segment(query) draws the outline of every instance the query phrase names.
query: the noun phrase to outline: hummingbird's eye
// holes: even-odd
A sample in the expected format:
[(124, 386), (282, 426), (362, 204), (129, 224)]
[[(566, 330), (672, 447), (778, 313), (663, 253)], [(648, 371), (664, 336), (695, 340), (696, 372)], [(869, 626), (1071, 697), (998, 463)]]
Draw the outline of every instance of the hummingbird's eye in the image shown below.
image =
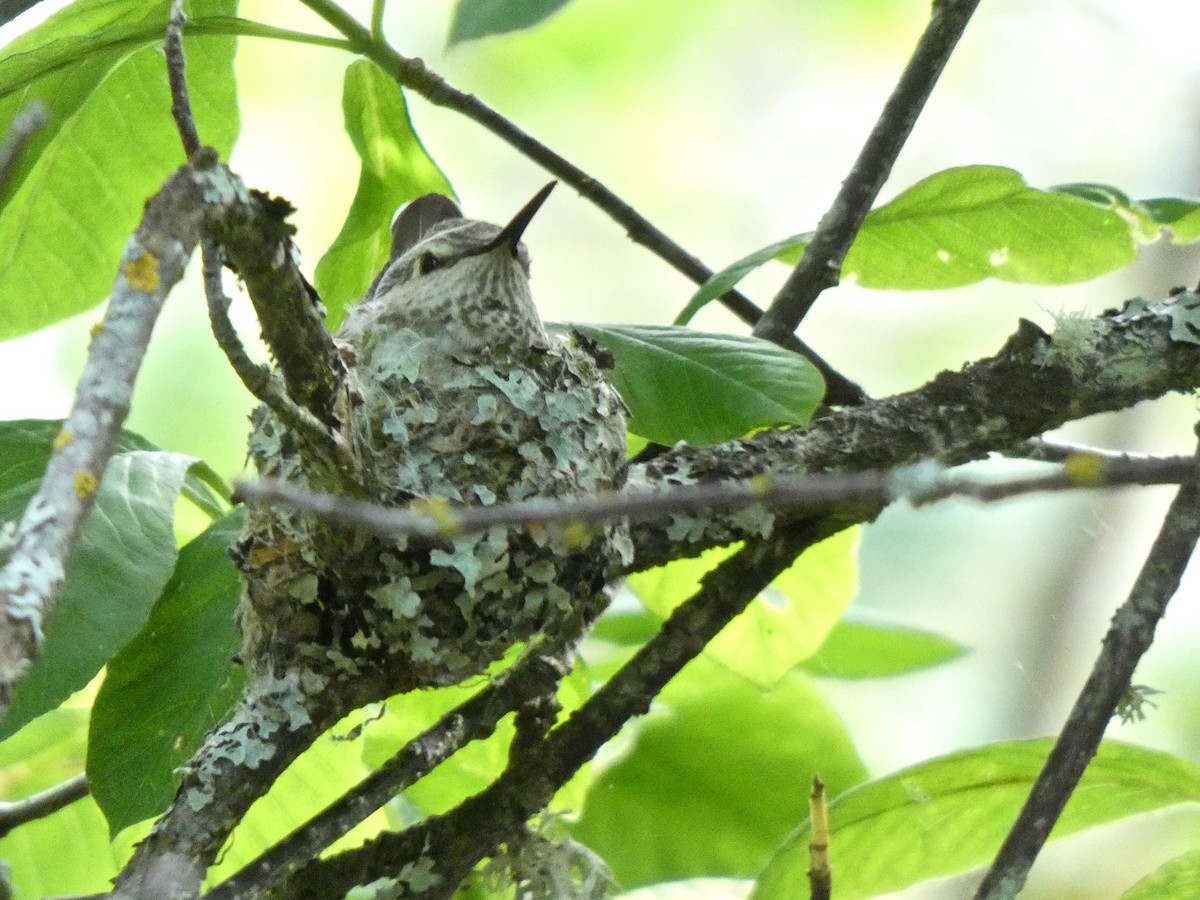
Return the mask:
[(441, 267), (441, 261), (432, 252), (425, 252), (418, 258), (417, 265), (417, 271), (419, 275), (425, 275)]

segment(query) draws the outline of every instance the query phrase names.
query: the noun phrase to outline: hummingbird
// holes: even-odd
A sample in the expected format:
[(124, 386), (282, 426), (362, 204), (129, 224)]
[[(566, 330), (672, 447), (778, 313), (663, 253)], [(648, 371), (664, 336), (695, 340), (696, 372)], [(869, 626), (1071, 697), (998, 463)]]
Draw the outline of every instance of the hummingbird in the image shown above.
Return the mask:
[[(563, 499), (621, 489), (625, 475), (625, 405), (604, 374), (605, 358), (581, 335), (546, 330), (531, 297), (529, 253), (521, 238), (553, 187), (551, 182), (503, 226), (465, 218), (451, 198), (430, 193), (411, 202), (394, 219), (390, 257), (333, 337), (344, 368), (338, 425), (358, 464), (354, 477), (360, 498), (388, 506), (417, 505), (434, 510), (543, 498)], [(246, 666), (275, 673), (298, 668), (337, 684), (353, 706), (421, 687), (453, 684), (480, 673), (516, 644), (541, 633), (589, 622), (606, 606), (605, 583), (632, 551), (624, 522), (589, 529), (502, 526), (455, 537), (450, 515), (446, 538), (384, 538), (284, 508), (254, 508), (235, 556), (246, 580), (241, 613)], [(255, 414), (249, 452), (260, 473), (314, 487), (299, 444), (265, 407)]]

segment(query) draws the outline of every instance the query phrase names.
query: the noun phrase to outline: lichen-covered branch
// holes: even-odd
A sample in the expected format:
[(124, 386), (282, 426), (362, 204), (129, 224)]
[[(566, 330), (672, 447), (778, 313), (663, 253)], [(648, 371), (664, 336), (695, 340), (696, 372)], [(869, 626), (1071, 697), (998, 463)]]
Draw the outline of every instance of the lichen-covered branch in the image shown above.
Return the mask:
[(141, 224), (124, 248), (104, 319), (96, 328), (71, 412), (64, 422), (41, 485), (17, 527), (11, 554), (0, 575), (0, 715), (6, 710), (13, 689), (39, 650), (44, 626), (60, 593), (66, 567), (128, 411), (134, 382), (154, 324), (165, 299), (180, 278), (208, 217), (246, 201), (242, 184), (209, 158), (177, 171), (147, 204)]
[[(1173, 391), (1190, 391), (1200, 387), (1200, 295), (1185, 291), (1153, 307), (1138, 300), (1094, 318), (1074, 317), (1062, 319), (1053, 335), (1024, 320), (997, 355), (971, 364), (956, 372), (945, 371), (917, 390), (822, 415), (806, 429), (767, 431), (753, 437), (711, 447), (678, 446), (648, 462), (631, 467), (626, 490), (643, 491), (722, 480), (750, 480), (767, 472), (778, 475), (888, 471), (929, 459), (953, 466), (1002, 451), (1072, 420), (1102, 412), (1120, 410)], [(673, 515), (631, 524), (635, 553), (630, 570), (639, 570), (770, 530), (775, 516), (750, 509), (727, 515)], [(855, 510), (846, 507), (841, 513), (866, 522), (880, 509), (877, 503)]]
[(370, 503), (335, 494), (315, 492), (279, 479), (237, 481), (236, 490), (245, 503), (284, 506), (318, 515), (326, 521), (367, 530), (379, 536), (455, 537), (501, 526), (574, 528), (622, 519), (637, 520), (675, 514), (729, 513), (753, 507), (810, 516), (851, 504), (885, 504), (902, 499), (918, 506), (954, 497), (990, 502), (1032, 493), (1138, 485), (1179, 484), (1197, 472), (1196, 460), (1189, 456), (1127, 455), (1079, 448), (1054, 471), (1027, 476), (996, 479), (949, 469), (932, 462), (885, 472), (863, 472), (786, 476), (766, 475), (751, 481), (702, 482), (637, 494), (629, 491), (556, 499), (537, 499), (490, 506), (443, 504), (422, 499), (400, 508)]
[(841, 529), (829, 520), (819, 520), (752, 542), (704, 579), (701, 589), (669, 618), (660, 631), (584, 705), (542, 739), (513, 750), (508, 768), (491, 786), (446, 814), (422, 822), (402, 832), (383, 834), (357, 849), (311, 863), (267, 896), (292, 900), (318, 900), (380, 878), (393, 879), (399, 897), (448, 898), (480, 859), (493, 853), (498, 846), (518, 836), (526, 820), (547, 805), (557, 790), (633, 717), (644, 713), (655, 695), (736, 615), (806, 548)]

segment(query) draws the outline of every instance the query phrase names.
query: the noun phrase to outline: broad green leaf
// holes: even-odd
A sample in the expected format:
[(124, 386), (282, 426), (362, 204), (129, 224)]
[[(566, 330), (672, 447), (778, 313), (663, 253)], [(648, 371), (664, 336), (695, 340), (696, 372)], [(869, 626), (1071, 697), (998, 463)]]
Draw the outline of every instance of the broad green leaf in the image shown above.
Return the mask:
[(1131, 264), (1137, 254), (1128, 222), (1116, 211), (1065, 194), (1029, 187), (1018, 172), (1001, 167), (971, 166), (947, 170), (925, 179), (868, 215), (863, 229), (847, 255), (843, 272), (865, 287), (892, 289), (935, 289), (962, 286), (990, 277), (1009, 282), (1053, 285), (1081, 282)]
[[(9, 867), (15, 897), (44, 897), (108, 891), (118, 869), (109, 848), (104, 820), (94, 802), (86, 797), (50, 815), (21, 825), (0, 839), (0, 856)], [(49, 712), (0, 745), (0, 781), (5, 801), (15, 801), (62, 782), (83, 772), (87, 727), (86, 709), (64, 707)]]
[[(869, 212), (843, 263), (842, 275), (865, 287), (890, 290), (930, 290), (966, 286), (988, 278), (1017, 283), (1058, 285), (1086, 281), (1128, 265), (1136, 256), (1134, 234), (1146, 241), (1156, 235), (1151, 211), (1104, 185), (1074, 185), (1052, 190), (1032, 189), (1015, 170), (990, 166), (967, 166), (946, 170), (920, 181), (888, 203)], [(733, 287), (744, 275), (772, 257), (792, 266), (801, 258), (812, 232), (791, 236), (744, 257), (719, 272), (694, 295), (676, 321), (688, 321), (703, 305)], [(1189, 220), (1180, 226), (1184, 233), (1195, 226)]]
[(1121, 895), (1121, 900), (1193, 900), (1200, 884), (1200, 849), (1179, 856), (1167, 862), (1138, 882)]
[[(760, 686), (770, 687), (793, 668), (814, 654), (823, 645), (857, 589), (854, 551), (857, 541), (857, 529), (847, 529), (808, 549), (791, 567), (776, 578), (771, 587), (718, 635), (703, 652), (709, 657)], [(649, 609), (664, 617), (699, 588), (700, 578), (728, 555), (728, 549), (724, 548), (691, 559), (679, 560), (662, 567), (628, 576), (627, 584)]]
[(632, 412), (628, 430), (667, 446), (682, 440), (697, 445), (718, 443), (766, 426), (806, 424), (824, 394), (824, 384), (819, 374), (805, 358), (757, 338), (711, 333), (673, 326), (570, 324), (571, 328), (611, 350), (616, 362), (610, 378)]
[(446, 44), (450, 46), (491, 35), (504, 33), (531, 27), (548, 17), (566, 4), (567, 0), (479, 0), (457, 0)]
[[(114, 652), (142, 626), (151, 606), (166, 581), (175, 562), (174, 507), (195, 458), (175, 453), (135, 450), (117, 454), (110, 463), (71, 562), (61, 596), (46, 629), (46, 640), (28, 675), (17, 687), (9, 712), (0, 730), (0, 738), (10, 735), (27, 722), (53, 708), (92, 679)], [(0, 521), (19, 518), (40, 480), (50, 448), (44, 422), (19, 422), (0, 426)]]
[(88, 774), (93, 796), (101, 806), (113, 834), (134, 823), (161, 813), (169, 804), (180, 782), (175, 770), (186, 761), (208, 731), (222, 720), (239, 696), (244, 679), (243, 670), (231, 663), (241, 644), (234, 620), (241, 582), (227, 551), (240, 532), (243, 516), (240, 509), (219, 520), (181, 549), (176, 567), (143, 628), (112, 659), (94, 704), (88, 751)]
[(1200, 201), (1168, 197), (1143, 200), (1141, 205), (1155, 221), (1161, 224), (1171, 237), (1172, 243), (1185, 244), (1200, 240)]
[[(0, 55), (0, 128), (5, 129), (26, 102), (37, 99), (49, 110), (46, 124), (34, 134), (0, 200), (0, 339), (32, 331), (92, 307), (104, 299), (112, 284), (121, 248), (140, 218), (144, 202), (185, 159), (170, 111), (170, 97), (161, 47), (170, 0), (79, 0), (8, 45)], [(239, 128), (233, 69), (234, 37), (184, 37), (190, 95), (202, 140), (227, 157)], [(233, 14), (237, 0), (195, 0), (186, 7), (193, 18)]]
[(964, 647), (942, 636), (929, 632), (892, 626), (880, 626), (842, 620), (836, 624), (820, 648), (802, 663), (803, 669), (813, 675), (846, 679), (886, 677), (918, 671), (956, 659), (967, 652)]
[[(1023, 803), (1053, 744), (1048, 738), (997, 744), (930, 760), (837, 796), (830, 807), (831, 859), (839, 900), (858, 900), (981, 866), (994, 856)], [(1200, 766), (1170, 754), (1106, 740), (1086, 771), (1050, 839), (1174, 804), (1200, 801)], [(792, 900), (807, 890), (809, 832), (807, 821), (789, 837), (760, 878), (752, 900)]]
[(632, 727), (632, 749), (596, 777), (573, 835), (597, 851), (610, 865), (619, 883), (626, 887), (707, 875), (752, 876), (769, 859), (776, 844), (806, 812), (810, 778), (817, 772), (835, 792), (860, 782), (866, 773), (842, 724), (806, 675), (793, 671), (766, 692), (710, 661), (699, 659), (689, 664), (661, 694), (652, 713)]
[(374, 63), (361, 58), (346, 69), (343, 93), (344, 124), (362, 164), (358, 186), (343, 228), (317, 266), (314, 277), (316, 287), (329, 312), (330, 325), (336, 328), (346, 309), (365, 292), (376, 272), (390, 256), (390, 223), (396, 208), (424, 193), (453, 194), (447, 180), (427, 154), (413, 130), (403, 94), (396, 82)]

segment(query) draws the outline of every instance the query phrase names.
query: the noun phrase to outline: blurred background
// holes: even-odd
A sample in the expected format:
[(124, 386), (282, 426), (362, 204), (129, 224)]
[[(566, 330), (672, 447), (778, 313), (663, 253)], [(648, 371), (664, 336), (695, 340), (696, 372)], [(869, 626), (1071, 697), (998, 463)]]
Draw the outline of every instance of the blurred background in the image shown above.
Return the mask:
[[(779, 238), (815, 227), (868, 132), (926, 20), (930, 0), (654, 0), (576, 0), (534, 31), (444, 49), (450, 0), (392, 0), (385, 25), (391, 42), (494, 107), (617, 192), (713, 269)], [(894, 507), (863, 532), (861, 585), (852, 616), (938, 631), (970, 648), (967, 658), (925, 673), (886, 681), (824, 683), (875, 776), (965, 746), (1056, 732), (1082, 683), (1113, 611), (1124, 598), (1172, 493), (1164, 488), (1024, 499), (986, 507), (963, 501), (916, 510)], [(1200, 7), (1185, 0), (1009, 0), (983, 3), (883, 193), (885, 200), (934, 171), (982, 162), (1016, 168), (1036, 187), (1089, 180), (1115, 185), (1135, 198), (1200, 195), (1200, 77), (1193, 41), (1200, 30)], [(846, 284), (822, 297), (800, 334), (875, 396), (916, 388), (938, 372), (996, 351), (1023, 316), (1049, 329), (1062, 312), (1098, 312), (1135, 295), (1153, 300), (1200, 277), (1200, 249), (1158, 243), (1128, 270), (1069, 289), (990, 283), (941, 293), (875, 293)], [(350, 57), (315, 48), (244, 39), (238, 54), (244, 129), (231, 165), (253, 187), (284, 195), (297, 206), (298, 243), (309, 274), (340, 228), (358, 179), (358, 163), (340, 125), (341, 78)], [(668, 323), (695, 289), (566, 188), (558, 189), (525, 236), (534, 258), (534, 294), (547, 320)], [(228, 478), (242, 471), (249, 401), (210, 340), (195, 262), (186, 285), (172, 297), (139, 383), (129, 426), (164, 447), (200, 455)], [(1160, 861), (1200, 844), (1200, 813), (1180, 808), (1060, 842), (1037, 865), (1026, 897), (1113, 897)], [(1200, 760), (1200, 612), (1193, 576), (1176, 600), (1135, 680), (1163, 692), (1145, 722), (1112, 726), (1108, 734)], [(409, 101), (416, 130), (473, 217), (505, 221), (548, 177), (483, 130), (413, 96)], [(2, 418), (64, 416), (96, 312), (2, 346), (0, 368)], [(1062, 436), (1116, 449), (1191, 453), (1195, 401), (1176, 397), (1073, 425)], [(275, 0), (245, 0), (241, 15), (292, 28), (328, 32), (310, 12)], [(968, 896), (976, 875), (891, 895), (912, 899)], [(787, 273), (777, 264), (755, 273), (742, 287), (764, 305)], [(696, 320), (698, 327), (743, 332), (742, 326), (713, 305)], [(0, 33), (28, 27), (55, 7), (45, 3)], [(248, 338), (255, 330), (244, 297), (236, 314)], [(365, 20), (369, 2), (347, 2)]]

